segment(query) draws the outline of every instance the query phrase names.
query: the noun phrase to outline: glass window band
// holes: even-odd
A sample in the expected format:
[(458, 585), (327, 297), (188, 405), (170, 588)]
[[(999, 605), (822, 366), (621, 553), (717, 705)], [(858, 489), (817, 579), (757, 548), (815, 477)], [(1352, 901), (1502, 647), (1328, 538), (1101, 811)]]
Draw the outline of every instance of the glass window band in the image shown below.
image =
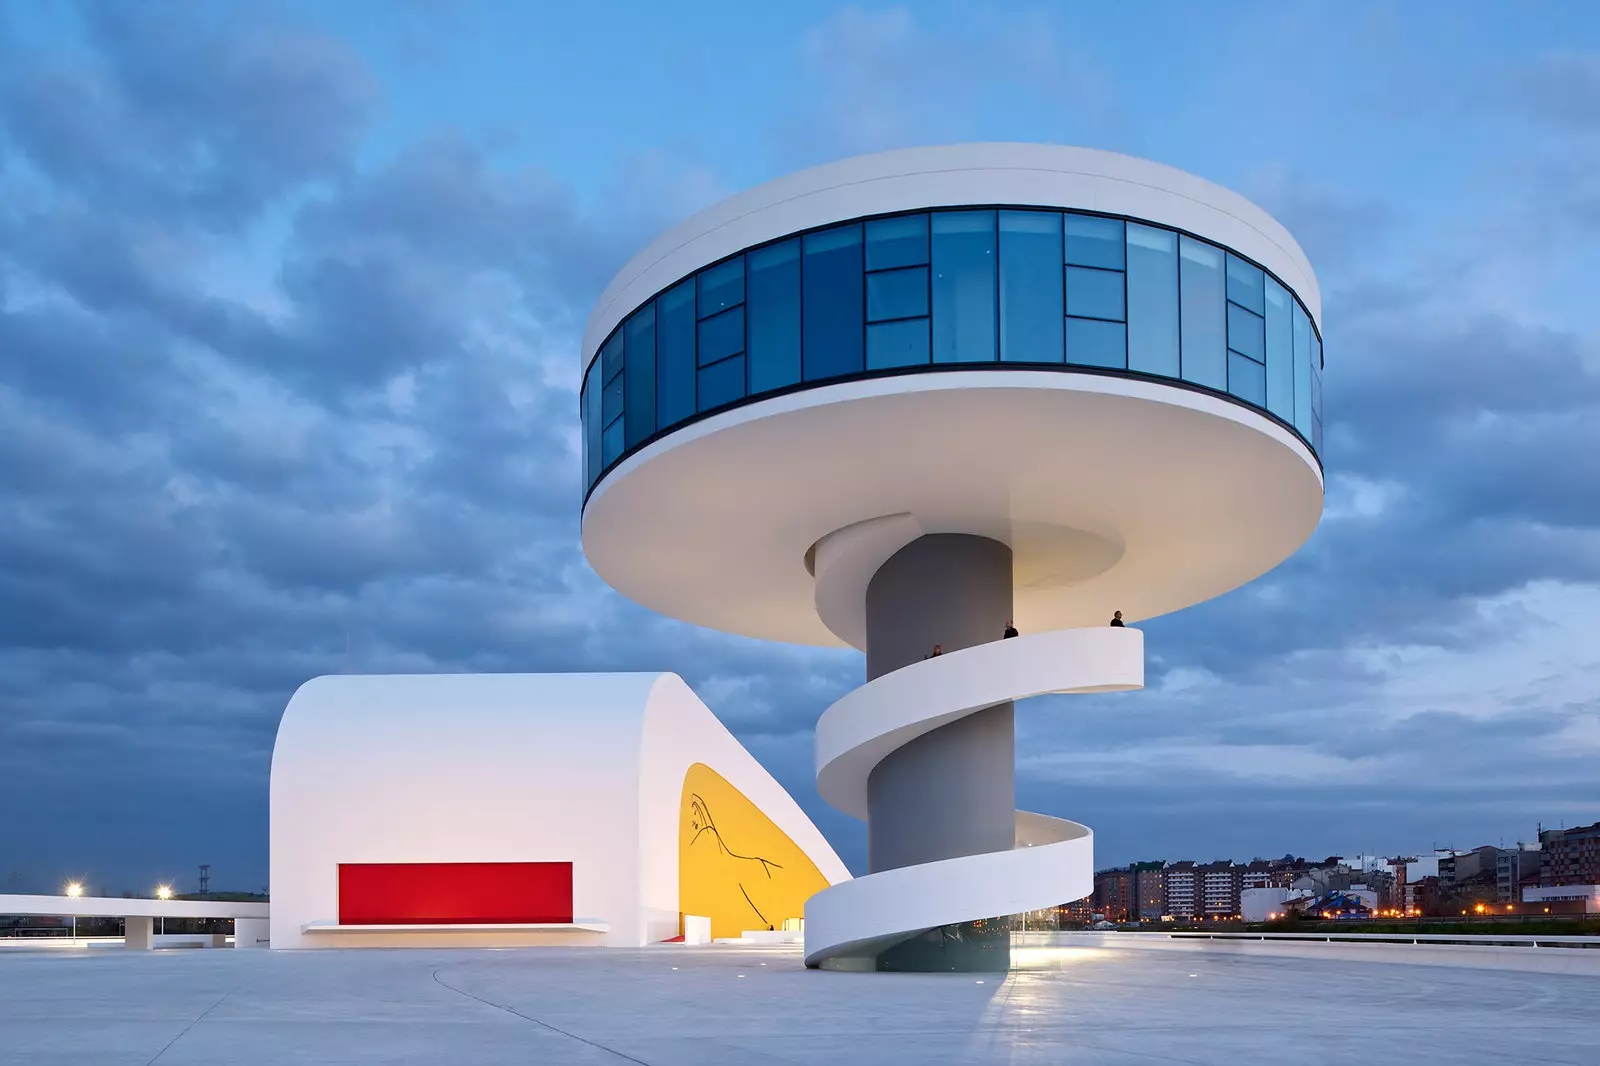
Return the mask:
[(624, 455), (714, 410), (824, 382), (989, 364), (1026, 369), (1050, 366), (1150, 378), (1231, 397), (1267, 414), (1301, 436), (1320, 459), (1322, 339), (1298, 295), (1263, 267), (1214, 242), (1139, 219), (1034, 207), (974, 206), (898, 213), (832, 224), (753, 246), (679, 280), (623, 318), (586, 370), (579, 404), (586, 493)]

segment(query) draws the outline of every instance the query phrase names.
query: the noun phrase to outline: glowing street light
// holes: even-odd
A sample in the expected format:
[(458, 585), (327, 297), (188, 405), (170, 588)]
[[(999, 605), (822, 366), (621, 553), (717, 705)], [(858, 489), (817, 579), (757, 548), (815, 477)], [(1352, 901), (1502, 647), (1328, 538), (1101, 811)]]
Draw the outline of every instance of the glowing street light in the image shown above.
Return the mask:
[[(82, 883), (78, 881), (72, 881), (67, 884), (65, 888), (66, 895), (71, 898), (80, 898), (83, 894), (84, 888)], [(76, 915), (71, 915), (71, 936), (74, 944), (76, 940)]]
[[(162, 884), (157, 887), (156, 892), (157, 898), (164, 901), (172, 899), (173, 894), (171, 886), (167, 884)], [(164, 913), (159, 918), (160, 923), (159, 930), (162, 935), (164, 935)]]

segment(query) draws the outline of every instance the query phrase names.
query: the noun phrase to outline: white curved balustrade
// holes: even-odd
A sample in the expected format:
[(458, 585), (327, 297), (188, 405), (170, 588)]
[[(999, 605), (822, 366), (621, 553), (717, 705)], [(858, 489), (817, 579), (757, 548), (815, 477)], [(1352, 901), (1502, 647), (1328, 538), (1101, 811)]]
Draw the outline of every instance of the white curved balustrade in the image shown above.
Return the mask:
[[(1042, 694), (1110, 692), (1143, 687), (1143, 633), (1133, 628), (1096, 627), (1052, 631), (971, 647), (912, 664), (875, 679), (835, 702), (819, 719), (816, 741), (817, 784), (822, 797), (838, 810), (864, 819), (867, 814), (867, 780), (873, 768), (893, 751), (924, 733), (996, 704)], [(1093, 887), (1093, 831), (1075, 822), (1018, 810), (1014, 847), (1008, 851), (964, 856), (870, 874), (834, 886), (813, 896), (806, 906), (806, 964), (815, 967), (836, 956), (872, 953), (928, 929), (1044, 908), (1090, 894)]]

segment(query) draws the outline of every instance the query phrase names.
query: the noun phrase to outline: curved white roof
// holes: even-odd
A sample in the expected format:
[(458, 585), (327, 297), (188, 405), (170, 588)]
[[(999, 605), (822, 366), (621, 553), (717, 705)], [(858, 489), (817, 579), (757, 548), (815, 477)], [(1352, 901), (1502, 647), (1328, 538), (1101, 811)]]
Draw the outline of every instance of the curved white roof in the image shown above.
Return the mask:
[(271, 942), (274, 949), (337, 946), (448, 946), (468, 942), (528, 943), (527, 934), (508, 931), (501, 941), (483, 941), (481, 933), (374, 928), (371, 932), (344, 931), (332, 942), (315, 927), (337, 924), (338, 870), (341, 863), (572, 862), (574, 915), (610, 926), (605, 943), (636, 947), (677, 935), (680, 805), (686, 774), (698, 762), (718, 773), (797, 845), (831, 883), (848, 878), (848, 870), (794, 800), (679, 678), (671, 673), (519, 674), (323, 676), (298, 688), (281, 718), (273, 750), (270, 783)]
[(1296, 292), (1321, 330), (1320, 290), (1307, 257), (1289, 232), (1266, 212), (1238, 194), (1186, 172), (1158, 163), (1097, 149), (1028, 143), (977, 143), (897, 150), (847, 159), (787, 175), (719, 202), (659, 237), (627, 263), (606, 288), (589, 319), (581, 348), (584, 369), (616, 324), (660, 290), (703, 267), (743, 249), (799, 231), (864, 216), (930, 208), (988, 204), (1051, 207), (1124, 215), (1185, 231), (1219, 243), (1263, 265)]

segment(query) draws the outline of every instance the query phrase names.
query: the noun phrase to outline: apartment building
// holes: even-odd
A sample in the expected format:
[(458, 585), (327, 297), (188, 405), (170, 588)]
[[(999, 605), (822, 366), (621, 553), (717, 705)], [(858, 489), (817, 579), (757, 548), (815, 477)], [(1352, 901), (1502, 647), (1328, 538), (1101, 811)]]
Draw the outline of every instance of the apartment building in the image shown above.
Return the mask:
[(1134, 912), (1133, 917), (1141, 921), (1159, 921), (1165, 913), (1165, 861), (1134, 862), (1130, 868), (1133, 878)]
[(1237, 917), (1240, 913), (1240, 900), (1243, 867), (1236, 865), (1230, 860), (1220, 860), (1197, 868), (1203, 915), (1207, 918)]
[(1165, 869), (1164, 887), (1165, 901), (1165, 913), (1178, 920), (1191, 920), (1201, 914), (1200, 904), (1199, 877), (1196, 863), (1186, 860), (1168, 865)]
[(1067, 928), (1086, 925), (1092, 920), (1094, 898), (1092, 895), (1060, 905), (1057, 909), (1057, 922), (1059, 927)]
[(1515, 848), (1500, 850), (1497, 860), (1496, 873), (1497, 898), (1499, 902), (1522, 901), (1522, 886), (1538, 887), (1542, 870), (1542, 851), (1539, 845), (1519, 842)]
[(1095, 888), (1094, 897), (1096, 912), (1103, 914), (1106, 920), (1116, 922), (1126, 921), (1133, 913), (1133, 876), (1131, 870), (1121, 868), (1097, 872), (1094, 879)]
[(1304, 861), (1256, 859), (1240, 868), (1241, 890), (1256, 888), (1289, 888), (1297, 873), (1305, 869)]
[(1540, 881), (1541, 886), (1591, 885), (1600, 884), (1600, 822), (1591, 825), (1557, 830), (1541, 830), (1539, 835), (1542, 855)]

